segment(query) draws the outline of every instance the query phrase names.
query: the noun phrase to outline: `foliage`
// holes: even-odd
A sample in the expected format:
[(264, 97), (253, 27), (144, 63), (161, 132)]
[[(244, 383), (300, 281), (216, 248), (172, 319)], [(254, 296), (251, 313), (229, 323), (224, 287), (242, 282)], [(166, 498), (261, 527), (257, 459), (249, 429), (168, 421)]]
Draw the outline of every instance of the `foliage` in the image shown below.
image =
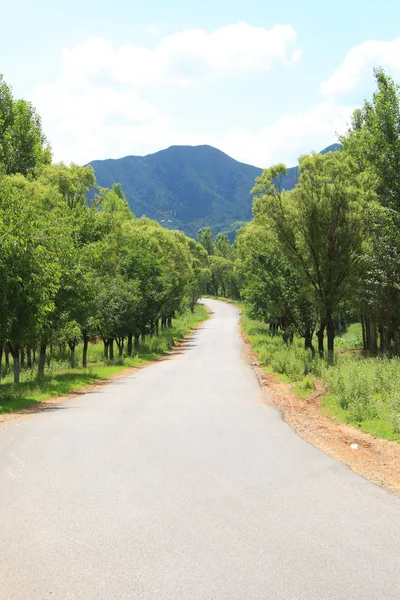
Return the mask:
[(51, 162), (51, 149), (42, 130), (40, 118), (31, 103), (24, 100), (15, 100), (11, 90), (0, 73), (0, 171), (9, 175), (19, 173), (26, 175), (36, 175), (41, 166)]
[(118, 360), (134, 355), (147, 338), (173, 327), (172, 320), (189, 306), (193, 313), (197, 301), (211, 277), (207, 254), (203, 248), (178, 231), (169, 231), (148, 218), (136, 219), (130, 209), (121, 185), (115, 182), (111, 190), (97, 186), (93, 168), (76, 165), (50, 164), (50, 151), (41, 128), (40, 120), (32, 106), (23, 100), (14, 101), (10, 88), (0, 78), (0, 376), (9, 372), (11, 354), (16, 384), (25, 370), (35, 368), (39, 377), (43, 378), (56, 348), (68, 348), (70, 365), (73, 369), (80, 361), (76, 354), (79, 349), (83, 366), (87, 366), (90, 340), (103, 340), (104, 359), (114, 360), (114, 346), (118, 346)]

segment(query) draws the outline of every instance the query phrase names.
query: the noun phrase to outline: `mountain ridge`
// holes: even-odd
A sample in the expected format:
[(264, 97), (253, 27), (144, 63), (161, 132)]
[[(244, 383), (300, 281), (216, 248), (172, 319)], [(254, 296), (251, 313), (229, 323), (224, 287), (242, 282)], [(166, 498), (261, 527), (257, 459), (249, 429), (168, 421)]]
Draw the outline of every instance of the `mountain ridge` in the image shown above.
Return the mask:
[[(223, 231), (232, 234), (240, 226), (251, 219), (252, 198), (250, 192), (258, 175), (262, 174), (262, 169), (236, 160), (220, 150), (209, 145), (193, 146), (174, 146), (143, 156), (131, 155), (116, 159), (95, 160), (88, 163), (94, 168), (99, 186), (110, 187), (115, 183), (121, 184), (132, 211), (138, 217), (145, 215), (156, 220), (166, 222), (170, 221), (173, 228), (180, 229), (194, 238), (199, 228), (208, 225), (212, 228), (214, 234)], [(284, 189), (292, 189), (297, 182), (298, 166), (288, 168), (288, 173), (283, 182)], [(338, 145), (333, 145), (323, 150), (323, 154)]]

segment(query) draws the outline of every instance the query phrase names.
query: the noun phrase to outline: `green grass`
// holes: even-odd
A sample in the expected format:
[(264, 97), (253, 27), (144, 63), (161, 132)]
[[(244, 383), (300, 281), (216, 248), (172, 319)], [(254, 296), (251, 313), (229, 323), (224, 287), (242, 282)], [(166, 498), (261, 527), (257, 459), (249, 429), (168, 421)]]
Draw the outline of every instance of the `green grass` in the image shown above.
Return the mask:
[(297, 396), (306, 400), (315, 389), (315, 380), (312, 376), (308, 376), (296, 383), (296, 384), (293, 388)]
[[(103, 361), (103, 343), (90, 344), (88, 355), (88, 369), (81, 368), (71, 369), (65, 360), (55, 360), (46, 368), (45, 376), (38, 381), (35, 370), (26, 370), (21, 373), (21, 382), (17, 385), (13, 384), (11, 374), (3, 379), (0, 385), (0, 413), (8, 413), (22, 410), (52, 397), (60, 396), (77, 391), (93, 383), (109, 378), (127, 368), (139, 365), (155, 359), (169, 351), (180, 340), (200, 323), (208, 318), (208, 311), (201, 305), (197, 305), (193, 314), (189, 310), (177, 317), (173, 322), (173, 328), (161, 331), (159, 336), (149, 337), (145, 343), (141, 344), (136, 355), (131, 358), (118, 358), (112, 363)], [(78, 347), (76, 355), (80, 356), (82, 347)]]
[(336, 354), (334, 364), (330, 365), (324, 360), (317, 357), (313, 360), (310, 352), (304, 349), (302, 340), (297, 338), (292, 345), (287, 346), (280, 336), (271, 336), (267, 325), (249, 318), (244, 310), (242, 318), (242, 326), (254, 350), (258, 354), (260, 362), (270, 372), (278, 374), (282, 380), (294, 383), (294, 390), (297, 395), (306, 399), (315, 388), (316, 377), (322, 380), (328, 392), (323, 401), (323, 410), (335, 415), (338, 420), (357, 426), (361, 430), (374, 436), (400, 442), (400, 359), (364, 357), (362, 353), (362, 344), (361, 327), (358, 323), (350, 325), (347, 331), (343, 336), (336, 338)]

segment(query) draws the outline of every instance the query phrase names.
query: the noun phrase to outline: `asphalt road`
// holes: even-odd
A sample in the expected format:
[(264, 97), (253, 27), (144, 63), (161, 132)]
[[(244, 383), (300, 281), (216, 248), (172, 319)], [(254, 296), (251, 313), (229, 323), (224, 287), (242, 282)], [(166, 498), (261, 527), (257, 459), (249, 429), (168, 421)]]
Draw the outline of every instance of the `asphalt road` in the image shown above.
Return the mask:
[(208, 304), (216, 313), (186, 344), (185, 352), (76, 399), (60, 403), (56, 409), (0, 424), (0, 600), (304, 600), (400, 600), (400, 501), (306, 443), (285, 424), (278, 411), (264, 404), (262, 394), (251, 368), (242, 361), (236, 308), (210, 299)]

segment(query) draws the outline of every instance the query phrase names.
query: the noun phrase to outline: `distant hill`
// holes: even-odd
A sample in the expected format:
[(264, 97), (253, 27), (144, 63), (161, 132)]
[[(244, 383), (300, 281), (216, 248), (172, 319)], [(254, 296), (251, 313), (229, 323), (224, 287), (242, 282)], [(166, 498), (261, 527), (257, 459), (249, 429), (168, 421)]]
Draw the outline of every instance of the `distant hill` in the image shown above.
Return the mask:
[[(252, 198), (250, 192), (256, 178), (262, 173), (262, 169), (236, 161), (215, 147), (205, 146), (175, 146), (144, 157), (130, 156), (118, 159), (96, 160), (89, 163), (94, 168), (99, 186), (110, 187), (116, 182), (121, 183), (130, 206), (136, 216), (145, 215), (159, 221), (170, 222), (172, 228), (181, 230), (194, 238), (199, 228), (209, 224), (215, 234), (222, 231), (233, 234), (236, 229), (251, 219)], [(289, 168), (283, 184), (284, 189), (292, 189), (296, 184), (298, 176), (298, 167)], [(334, 144), (322, 152), (337, 150), (341, 146)]]

